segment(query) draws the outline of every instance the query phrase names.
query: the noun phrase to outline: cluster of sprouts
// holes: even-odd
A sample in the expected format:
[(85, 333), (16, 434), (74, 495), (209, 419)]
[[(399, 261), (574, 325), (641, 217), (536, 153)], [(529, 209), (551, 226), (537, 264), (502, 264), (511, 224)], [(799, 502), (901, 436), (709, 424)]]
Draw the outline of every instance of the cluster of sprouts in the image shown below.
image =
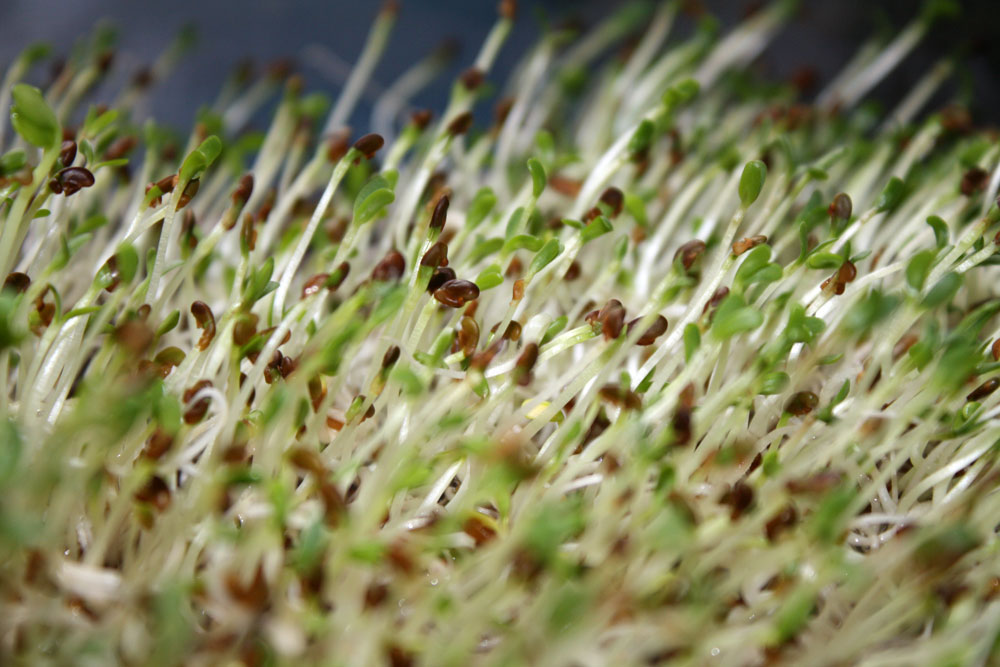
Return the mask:
[[(504, 84), (490, 71), (516, 21), (514, 1), (504, 0), (495, 25), (437, 113), (412, 109), (412, 98), (441, 68), (440, 53), (417, 63), (375, 101), (371, 135), (347, 129), (397, 19), (391, 2), (379, 12), (362, 54), (332, 106), (279, 65), (257, 77), (238, 72), (186, 137), (142, 118), (148, 92), (184, 53), (185, 38), (111, 97), (99, 86), (114, 69), (112, 33), (102, 28), (73, 51), (49, 83), (33, 68), (48, 52), (35, 46), (12, 63), (1, 85), (0, 204), (0, 625), (3, 664), (186, 665), (250, 664), (413, 665), (982, 665), (999, 660), (1000, 606), (1000, 339), (998, 277), (1000, 146), (959, 103), (927, 108), (957, 63), (940, 62), (886, 115), (863, 102), (951, 6), (932, 1), (892, 41), (873, 40), (821, 91), (760, 80), (749, 67), (791, 15), (793, 3), (778, 0), (726, 33), (704, 15), (685, 33), (681, 2), (630, 4), (589, 29), (549, 27)], [(252, 127), (272, 100), (278, 100), (265, 132)]]

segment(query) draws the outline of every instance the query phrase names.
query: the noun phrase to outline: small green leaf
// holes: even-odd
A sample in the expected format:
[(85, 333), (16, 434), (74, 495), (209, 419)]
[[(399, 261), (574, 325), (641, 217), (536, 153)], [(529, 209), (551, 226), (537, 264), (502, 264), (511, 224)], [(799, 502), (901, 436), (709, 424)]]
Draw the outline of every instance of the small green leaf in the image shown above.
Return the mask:
[(533, 188), (533, 196), (536, 200), (542, 193), (546, 185), (547, 179), (544, 167), (536, 158), (532, 157), (526, 162), (531, 176)]
[(774, 395), (779, 394), (785, 390), (790, 382), (790, 376), (786, 373), (781, 371), (777, 371), (765, 375), (762, 379), (758, 394), (765, 395)]
[(924, 250), (914, 255), (907, 264), (905, 275), (907, 283), (918, 292), (922, 290), (925, 282), (937, 253), (932, 250)]
[(810, 255), (805, 262), (809, 269), (834, 269), (838, 268), (843, 264), (844, 258), (837, 254), (825, 252), (818, 252)]
[(23, 139), (32, 145), (42, 148), (49, 148), (57, 146), (61, 138), (60, 125), (54, 113), (45, 100), (41, 92), (38, 88), (19, 82), (12, 87), (12, 104), (10, 113), (12, 126)]
[(738, 191), (741, 202), (744, 207), (748, 207), (756, 201), (764, 185), (767, 173), (767, 169), (764, 163), (759, 160), (753, 160), (745, 165), (740, 179)]
[(558, 239), (553, 238), (546, 242), (544, 246), (537, 253), (529, 266), (527, 277), (532, 277), (555, 259), (562, 251), (562, 246)]
[(624, 200), (625, 210), (635, 219), (636, 223), (645, 228), (649, 226), (648, 216), (646, 210), (645, 203), (642, 198), (635, 194), (626, 192)]
[(496, 287), (503, 283), (503, 277), (500, 271), (500, 266), (497, 264), (493, 264), (480, 272), (475, 281), (476, 285), (483, 291)]
[(711, 332), (718, 340), (725, 340), (735, 335), (756, 329), (763, 323), (764, 317), (757, 309), (746, 305), (742, 297), (737, 294), (731, 293), (719, 306), (712, 321)]
[(683, 334), (685, 361), (690, 362), (695, 353), (700, 346), (701, 340), (701, 335), (699, 327), (693, 323), (688, 323), (685, 328)]
[(222, 142), (216, 135), (211, 135), (201, 142), (199, 146), (186, 157), (179, 172), (179, 178), (181, 182), (187, 182), (196, 178), (203, 172), (208, 169), (222, 151)]
[(540, 341), (540, 345), (544, 345), (554, 338), (564, 329), (568, 322), (568, 317), (564, 315), (552, 321), (545, 331)]
[(382, 188), (373, 191), (366, 194), (364, 188), (361, 192), (355, 202), (353, 224), (358, 225), (362, 225), (372, 220), (387, 206), (395, 200), (394, 192), (390, 189), (386, 188)]
[(167, 316), (156, 330), (156, 336), (161, 337), (175, 328), (179, 322), (180, 316), (180, 310), (175, 310), (168, 314)]
[(466, 227), (471, 230), (476, 227), (488, 216), (495, 206), (497, 202), (496, 196), (489, 187), (483, 187), (478, 190), (469, 206), (468, 212), (466, 216)]
[(613, 225), (605, 216), (600, 215), (589, 222), (581, 231), (581, 240), (585, 244), (613, 230)]
[(640, 153), (648, 147), (652, 139), (655, 128), (654, 124), (649, 119), (643, 119), (640, 123), (629, 140), (627, 151), (632, 154)]
[(134, 246), (128, 243), (123, 243), (118, 249), (116, 255), (117, 269), (121, 280), (126, 283), (130, 283), (135, 276), (138, 269), (139, 261), (139, 256)]
[(26, 155), (24, 151), (20, 149), (15, 149), (4, 154), (0, 159), (0, 177), (11, 175), (23, 168), (27, 163)]
[(905, 192), (905, 185), (902, 180), (897, 177), (893, 177), (885, 186), (878, 199), (876, 205), (877, 212), (890, 212), (896, 208), (903, 199)]
[(535, 236), (527, 234), (519, 234), (508, 239), (504, 244), (502, 250), (502, 255), (507, 255), (517, 250), (523, 249), (527, 249), (532, 252), (536, 252), (542, 248), (544, 244), (543, 240)]
[(932, 228), (934, 233), (936, 246), (939, 250), (945, 247), (949, 242), (949, 234), (948, 227), (944, 220), (938, 216), (929, 216), (926, 221), (928, 225)]
[(953, 272), (948, 272), (928, 291), (921, 304), (925, 308), (932, 309), (951, 301), (962, 285), (963, 279), (961, 275)]

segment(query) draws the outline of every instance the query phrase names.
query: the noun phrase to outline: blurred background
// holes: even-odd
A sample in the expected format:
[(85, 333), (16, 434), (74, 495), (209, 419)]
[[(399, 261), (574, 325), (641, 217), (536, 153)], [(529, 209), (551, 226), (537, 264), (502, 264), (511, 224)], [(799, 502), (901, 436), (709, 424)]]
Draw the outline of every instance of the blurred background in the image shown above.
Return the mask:
[[(0, 65), (5, 67), (27, 43), (47, 41), (63, 55), (102, 18), (117, 26), (119, 47), (114, 66), (119, 82), (156, 57), (186, 23), (198, 27), (198, 43), (167, 80), (159, 84), (153, 97), (152, 115), (175, 126), (189, 126), (199, 105), (211, 103), (233, 66), (247, 58), (262, 66), (278, 58), (291, 57), (311, 89), (322, 89), (334, 97), (349, 65), (357, 58), (372, 21), (382, 3), (378, 0), (171, 0), (167, 3), (121, 0), (0, 0)], [(814, 68), (820, 85), (838, 71), (864, 39), (880, 31), (893, 35), (915, 15), (922, 3), (917, 0), (802, 0), (800, 12), (755, 66), (778, 78), (786, 78), (803, 65)], [(996, 75), (1000, 73), (1000, 48), (994, 17), (999, 0), (960, 0), (962, 15), (939, 24), (912, 55), (873, 94), (888, 104), (900, 98), (937, 59), (961, 52), (964, 65), (955, 76), (955, 82), (937, 103), (963, 92), (972, 101), (973, 118), (981, 124), (1000, 121), (1000, 95)], [(412, 64), (446, 40), (455, 40), (461, 50), (449, 70), (414, 101), (418, 104), (440, 110), (454, 75), (470, 63), (496, 16), (496, 0), (401, 0), (400, 14), (387, 51), (375, 73), (375, 84), (388, 85)], [(521, 0), (516, 30), (502, 51), (491, 80), (501, 84), (515, 62), (537, 39), (541, 15), (554, 22), (578, 18), (587, 25), (623, 4), (614, 0)], [(761, 3), (747, 0), (703, 0), (698, 3), (720, 18), (725, 30)], [(365, 100), (352, 122), (365, 131), (370, 107)], [(686, 17), (672, 34), (690, 31), (692, 21)]]

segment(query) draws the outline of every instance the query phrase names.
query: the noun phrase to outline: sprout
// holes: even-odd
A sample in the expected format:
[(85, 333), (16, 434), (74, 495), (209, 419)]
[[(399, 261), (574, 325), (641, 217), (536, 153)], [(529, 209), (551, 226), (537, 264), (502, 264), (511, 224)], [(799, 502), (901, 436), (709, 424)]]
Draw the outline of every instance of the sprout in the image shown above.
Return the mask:
[[(114, 33), (101, 26), (43, 90), (21, 83), (45, 49), (28, 49), (0, 82), (13, 131), (0, 136), (0, 550), (4, 555), (3, 649), (14, 663), (145, 663), (314, 662), (332, 654), (367, 664), (592, 664), (912, 663), (916, 655), (946, 663), (990, 663), (995, 656), (996, 423), (1000, 415), (1000, 304), (991, 267), (998, 262), (995, 138), (963, 108), (924, 109), (951, 69), (935, 66), (882, 122), (862, 100), (954, 3), (933, 3), (882, 50), (864, 49), (809, 107), (794, 103), (791, 89), (764, 85), (748, 94), (746, 74), (795, 4), (778, 0), (723, 35), (711, 19), (687, 36), (669, 32), (683, 3), (631, 3), (586, 31), (549, 29), (507, 79), (493, 68), (516, 21), (516, 2), (505, 0), (481, 48), (461, 68), (441, 109), (406, 112), (443, 63), (440, 53), (419, 61), (381, 92), (369, 85), (399, 10), (385, 2), (354, 69), (334, 98), (308, 92), (287, 61), (233, 78), (187, 133), (136, 122), (148, 93), (182, 54), (184, 38), (135, 76), (109, 77)], [(344, 128), (366, 90), (374, 91), (373, 134)], [(473, 111), (482, 100), (497, 107), (489, 128), (475, 129)], [(262, 133), (242, 129), (272, 107), (274, 116)]]

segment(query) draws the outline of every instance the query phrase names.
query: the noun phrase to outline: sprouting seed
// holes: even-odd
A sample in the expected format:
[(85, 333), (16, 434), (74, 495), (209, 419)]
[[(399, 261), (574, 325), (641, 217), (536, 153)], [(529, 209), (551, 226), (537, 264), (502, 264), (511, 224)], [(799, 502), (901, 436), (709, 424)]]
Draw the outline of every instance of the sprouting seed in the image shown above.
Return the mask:
[(76, 142), (70, 139), (66, 139), (61, 143), (59, 158), (61, 164), (67, 167), (72, 165), (77, 153), (77, 146)]
[(852, 201), (849, 195), (845, 193), (838, 193), (834, 198), (828, 209), (829, 214), (834, 220), (843, 221), (849, 220), (852, 214)]
[(985, 381), (977, 387), (971, 392), (966, 397), (968, 401), (979, 401), (995, 392), (1000, 385), (1000, 379), (994, 377)]
[(384, 144), (384, 138), (380, 135), (376, 133), (371, 133), (363, 136), (354, 143), (353, 147), (361, 153), (368, 159), (373, 158), (376, 152), (382, 148)]
[(471, 112), (463, 112), (451, 120), (446, 127), (446, 131), (453, 136), (459, 136), (465, 134), (471, 128), (473, 120), (473, 116)]
[[(663, 315), (658, 315), (641, 335), (636, 342), (637, 345), (644, 346), (648, 346), (653, 344), (659, 336), (663, 335), (668, 330), (668, 321)], [(641, 318), (636, 318), (628, 323), (628, 329), (631, 330), (633, 326), (637, 326)]]
[(427, 289), (428, 292), (432, 293), (448, 282), (455, 279), (456, 277), (455, 271), (449, 267), (440, 267), (435, 269), (428, 284)]
[(602, 324), (602, 332), (606, 340), (610, 340), (618, 338), (623, 329), (626, 312), (624, 306), (616, 299), (610, 299), (599, 312), (596, 320)]
[(384, 282), (390, 282), (399, 280), (405, 272), (405, 260), (402, 254), (397, 250), (391, 250), (375, 267), (372, 272), (372, 278), (377, 281)]
[(195, 319), (197, 326), (203, 331), (202, 335), (197, 344), (199, 350), (206, 350), (216, 334), (216, 324), (214, 316), (209, 306), (201, 301), (196, 301), (191, 304), (190, 310)]
[(446, 282), (434, 292), (434, 298), (441, 303), (449, 307), (458, 308), (473, 300), (477, 299), (479, 295), (479, 288), (475, 283), (467, 280), (459, 279), (454, 279)]
[(448, 209), (451, 201), (447, 195), (443, 195), (438, 200), (434, 207), (430, 222), (430, 228), (439, 230), (443, 228), (446, 222)]
[(739, 256), (759, 245), (766, 243), (768, 239), (766, 235), (755, 235), (751, 237), (746, 237), (733, 243), (732, 246), (732, 254), (735, 256)]
[(66, 167), (57, 173), (55, 179), (61, 187), (61, 192), (64, 196), (68, 197), (82, 189), (93, 186), (95, 182), (94, 175), (87, 169), (83, 167)]

